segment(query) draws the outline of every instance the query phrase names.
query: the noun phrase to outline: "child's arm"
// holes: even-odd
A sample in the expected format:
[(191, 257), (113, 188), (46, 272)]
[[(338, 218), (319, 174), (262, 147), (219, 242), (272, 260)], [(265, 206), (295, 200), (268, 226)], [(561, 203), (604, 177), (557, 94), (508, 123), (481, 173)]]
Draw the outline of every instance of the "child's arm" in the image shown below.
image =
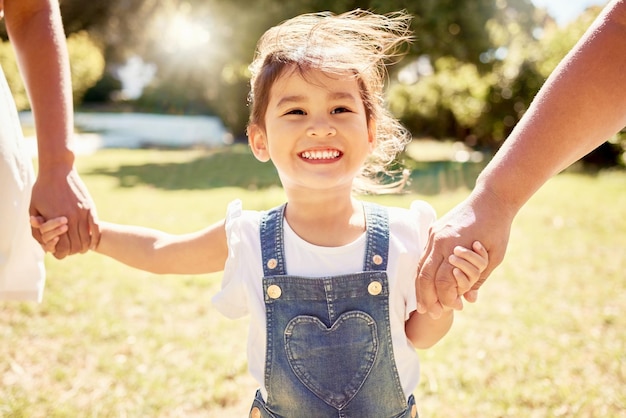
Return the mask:
[[(152, 229), (136, 226), (120, 225), (101, 221), (100, 228), (100, 240), (94, 250), (132, 267), (158, 274), (197, 274), (214, 272), (223, 270), (228, 253), (224, 221), (222, 220), (202, 230), (192, 233), (175, 235)], [(30, 225), (41, 230), (44, 250), (53, 252), (59, 236), (65, 233), (67, 220), (63, 218), (56, 218), (44, 222), (42, 218), (32, 217)]]
[[(413, 312), (405, 324), (405, 333), (416, 349), (426, 349), (431, 347), (441, 339), (449, 330), (453, 322), (454, 310), (449, 307), (444, 307), (442, 314), (438, 319), (433, 319), (430, 315)], [(454, 250), (454, 254), (449, 257), (449, 262), (454, 266), (453, 273), (459, 287), (461, 287), (476, 280), (488, 265), (488, 254), (485, 248), (477, 241), (473, 243), (473, 250), (458, 246)]]

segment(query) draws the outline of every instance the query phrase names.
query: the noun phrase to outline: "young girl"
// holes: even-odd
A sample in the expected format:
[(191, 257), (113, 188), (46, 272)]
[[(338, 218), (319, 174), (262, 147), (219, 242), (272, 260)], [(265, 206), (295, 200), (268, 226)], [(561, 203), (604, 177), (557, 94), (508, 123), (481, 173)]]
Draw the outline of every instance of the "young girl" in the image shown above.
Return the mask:
[[(410, 210), (384, 207), (354, 199), (352, 191), (378, 191), (386, 189), (374, 181), (409, 139), (404, 130), (385, 110), (382, 99), (385, 63), (408, 38), (409, 16), (399, 14), (382, 16), (356, 10), (342, 15), (316, 14), (301, 15), (269, 30), (260, 40), (251, 70), (251, 116), (248, 130), (249, 144), (257, 160), (274, 162), (287, 197), (287, 203), (266, 212), (243, 211), (239, 200), (229, 205), (225, 219), (199, 232), (177, 236), (145, 228), (101, 223), (101, 238), (96, 251), (148, 272), (192, 274), (224, 271), (221, 291), (213, 299), (214, 305), (229, 318), (251, 315), (248, 346), (249, 369), (260, 386), (251, 409), (250, 417), (417, 417), (413, 394), (419, 380), (419, 362), (415, 348), (428, 348), (442, 338), (452, 325), (453, 313), (450, 309), (436, 320), (416, 312), (415, 273), (435, 211), (424, 202), (415, 202)], [(458, 283), (476, 279), (487, 263), (487, 252), (476, 242), (473, 249), (457, 248), (450, 258)], [(49, 252), (66, 228), (62, 217), (48, 222), (33, 218), (33, 225), (40, 228)]]

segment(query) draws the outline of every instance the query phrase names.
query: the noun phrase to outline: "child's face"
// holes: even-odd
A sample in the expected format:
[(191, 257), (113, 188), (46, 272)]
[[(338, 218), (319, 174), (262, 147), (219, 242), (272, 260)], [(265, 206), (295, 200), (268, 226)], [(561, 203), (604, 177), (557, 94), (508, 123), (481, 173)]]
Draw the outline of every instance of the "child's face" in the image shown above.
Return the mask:
[(252, 126), (249, 132), (251, 146), (256, 157), (262, 161), (273, 160), (285, 189), (322, 190), (345, 188), (351, 190), (353, 181), (375, 145), (375, 126), (369, 126), (358, 83), (353, 75), (327, 74), (319, 70), (308, 70), (304, 78), (299, 72), (289, 70), (277, 79), (271, 90), (265, 118), (265, 130), (257, 126)]

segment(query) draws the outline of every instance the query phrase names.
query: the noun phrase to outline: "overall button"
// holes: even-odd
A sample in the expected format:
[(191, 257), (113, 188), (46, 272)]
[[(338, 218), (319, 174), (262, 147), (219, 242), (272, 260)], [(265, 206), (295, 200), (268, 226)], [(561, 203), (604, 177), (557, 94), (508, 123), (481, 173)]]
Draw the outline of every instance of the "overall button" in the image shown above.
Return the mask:
[(383, 259), (382, 256), (378, 255), (374, 255), (372, 259), (373, 263), (377, 265), (381, 265), (383, 263)]
[(261, 415), (260, 411), (258, 407), (253, 407), (250, 414), (250, 418), (260, 418), (261, 416)]
[(267, 266), (270, 269), (274, 269), (276, 268), (278, 263), (276, 259), (273, 258), (269, 260), (268, 259)]
[(273, 299), (277, 299), (281, 296), (282, 292), (281, 288), (277, 285), (273, 284), (268, 287), (267, 292), (268, 296)]
[(370, 295), (375, 296), (380, 294), (382, 290), (382, 285), (380, 282), (376, 281), (372, 281), (368, 286), (368, 291)]

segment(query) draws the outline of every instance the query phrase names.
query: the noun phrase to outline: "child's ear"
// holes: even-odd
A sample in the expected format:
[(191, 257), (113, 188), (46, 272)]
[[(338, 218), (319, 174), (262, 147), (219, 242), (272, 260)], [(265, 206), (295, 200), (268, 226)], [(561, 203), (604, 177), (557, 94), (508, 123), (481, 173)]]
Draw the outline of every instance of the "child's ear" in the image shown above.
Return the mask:
[(266, 135), (264, 131), (260, 126), (255, 124), (248, 126), (247, 133), (249, 145), (254, 155), (258, 160), (262, 162), (266, 162), (270, 160), (269, 151), (268, 149)]
[(370, 119), (368, 125), (368, 136), (369, 148), (371, 154), (375, 149), (377, 145), (377, 125), (375, 120), (374, 119)]

